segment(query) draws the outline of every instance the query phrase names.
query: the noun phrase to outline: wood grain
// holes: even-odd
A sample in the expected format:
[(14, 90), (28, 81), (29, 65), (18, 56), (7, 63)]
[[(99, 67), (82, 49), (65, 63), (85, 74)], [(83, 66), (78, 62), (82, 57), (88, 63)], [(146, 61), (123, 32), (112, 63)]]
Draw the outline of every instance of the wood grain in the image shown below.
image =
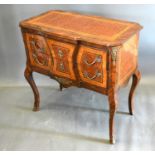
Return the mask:
[(118, 72), (118, 85), (122, 85), (122, 83), (123, 83), (130, 77), (137, 67), (138, 48), (138, 42), (139, 34), (136, 34), (133, 36), (125, 43), (119, 48), (118, 61), (119, 62), (118, 67), (119, 71)]
[(80, 40), (84, 41), (103, 45), (108, 46), (117, 46), (124, 43), (130, 37), (137, 32), (142, 28), (139, 24), (131, 22), (127, 22), (119, 20), (110, 19), (102, 17), (83, 15), (77, 13), (60, 11), (50, 11), (34, 18), (31, 18), (20, 23), (20, 26), (24, 28), (29, 28), (34, 29), (40, 31), (40, 29), (44, 32), (51, 33), (55, 34), (64, 38), (68, 38), (72, 40)]

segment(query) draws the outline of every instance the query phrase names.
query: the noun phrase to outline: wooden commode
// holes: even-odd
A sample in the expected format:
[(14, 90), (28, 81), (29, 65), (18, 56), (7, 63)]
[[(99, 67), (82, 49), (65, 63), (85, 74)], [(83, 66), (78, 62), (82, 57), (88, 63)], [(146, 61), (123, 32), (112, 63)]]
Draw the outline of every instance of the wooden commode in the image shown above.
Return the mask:
[(40, 100), (38, 90), (33, 79), (32, 73), (36, 72), (47, 75), (59, 82), (61, 90), (70, 86), (74, 86), (86, 88), (108, 96), (109, 104), (109, 129), (110, 143), (114, 143), (115, 140), (114, 135), (114, 116), (116, 112), (118, 103), (117, 102), (117, 93), (120, 87), (126, 85), (131, 77), (133, 77), (132, 84), (128, 99), (129, 113), (133, 115), (133, 97), (135, 89), (141, 77), (138, 68), (138, 48), (139, 32), (142, 28), (139, 24), (135, 23), (95, 16), (81, 15), (82, 14), (60, 11), (50, 11), (40, 15), (21, 22), (20, 25), (26, 50), (27, 58), (25, 73), (25, 77), (29, 83), (33, 91), (35, 99), (33, 111), (38, 111)]

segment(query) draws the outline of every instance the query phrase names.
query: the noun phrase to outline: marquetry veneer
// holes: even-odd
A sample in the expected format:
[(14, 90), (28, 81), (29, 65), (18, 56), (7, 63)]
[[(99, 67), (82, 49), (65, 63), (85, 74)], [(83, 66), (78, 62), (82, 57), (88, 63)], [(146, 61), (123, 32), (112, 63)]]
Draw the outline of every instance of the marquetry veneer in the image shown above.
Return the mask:
[(129, 112), (132, 116), (133, 112), (133, 98), (134, 92), (140, 78), (140, 73), (138, 69), (138, 46), (139, 32), (142, 27), (136, 23), (111, 19), (95, 16), (89, 16), (76, 13), (57, 11), (50, 11), (48, 12), (21, 22), (20, 25), (22, 32), (26, 50), (27, 58), (27, 63), (25, 71), (25, 77), (31, 86), (34, 93), (35, 101), (33, 110), (38, 112), (40, 99), (38, 90), (33, 79), (32, 72), (38, 72), (47, 75), (56, 80), (60, 83), (60, 91), (64, 87), (74, 86), (86, 88), (108, 96), (109, 104), (109, 127), (110, 143), (114, 143), (114, 115), (117, 109), (117, 92), (120, 87), (126, 85), (132, 75), (133, 79), (128, 102)]

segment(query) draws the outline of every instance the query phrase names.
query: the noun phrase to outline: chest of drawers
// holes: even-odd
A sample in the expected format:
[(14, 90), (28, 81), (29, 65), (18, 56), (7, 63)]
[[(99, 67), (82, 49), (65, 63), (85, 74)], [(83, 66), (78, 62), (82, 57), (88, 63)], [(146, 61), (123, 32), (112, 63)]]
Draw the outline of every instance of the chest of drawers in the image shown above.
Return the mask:
[(124, 21), (109, 19), (101, 17), (83, 15), (76, 13), (57, 11), (50, 11), (40, 15), (21, 22), (20, 25), (26, 50), (27, 60), (25, 72), (25, 77), (29, 83), (33, 91), (35, 99), (33, 111), (38, 111), (40, 102), (39, 93), (31, 73), (36, 72), (47, 75), (59, 82), (61, 90), (70, 86), (74, 86), (86, 88), (108, 96), (109, 104), (109, 129), (110, 143), (115, 143), (114, 132), (114, 116), (116, 112), (118, 103), (117, 102), (117, 93), (120, 87), (125, 86), (131, 77), (133, 77), (132, 84), (128, 99), (129, 113), (133, 115), (133, 98), (134, 92), (140, 78), (140, 73), (138, 69), (138, 48), (139, 32), (142, 27), (136, 23)]

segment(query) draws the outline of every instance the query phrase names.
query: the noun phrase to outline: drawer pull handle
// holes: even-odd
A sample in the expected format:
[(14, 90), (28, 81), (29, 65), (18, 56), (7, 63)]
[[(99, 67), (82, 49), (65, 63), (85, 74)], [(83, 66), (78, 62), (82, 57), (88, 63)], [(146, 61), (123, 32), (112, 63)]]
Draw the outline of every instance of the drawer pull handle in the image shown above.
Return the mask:
[(101, 61), (101, 56), (97, 55), (99, 56), (95, 56), (97, 57), (90, 63), (87, 63), (89, 62), (85, 59), (84, 58), (84, 63), (88, 65), (89, 66), (90, 66), (96, 63), (96, 62), (100, 63)]
[(64, 71), (65, 69), (64, 64), (62, 63), (60, 63), (59, 68), (60, 66), (60, 70)]
[(39, 50), (43, 53), (45, 53), (45, 48), (43, 47), (36, 47), (36, 43), (37, 45), (36, 41), (33, 40), (30, 42), (33, 47), (37, 53), (38, 49)]
[(59, 49), (58, 52), (58, 56), (61, 58), (64, 56), (63, 51)]
[(96, 78), (101, 76), (102, 74), (98, 71), (96, 71), (95, 75), (91, 77), (90, 78), (88, 74), (85, 70), (84, 72), (84, 77), (90, 80), (92, 80)]
[(38, 63), (40, 65), (46, 66), (47, 64), (47, 62), (44, 58), (44, 61), (42, 62), (39, 61), (36, 54), (34, 52), (32, 55), (36, 63)]

